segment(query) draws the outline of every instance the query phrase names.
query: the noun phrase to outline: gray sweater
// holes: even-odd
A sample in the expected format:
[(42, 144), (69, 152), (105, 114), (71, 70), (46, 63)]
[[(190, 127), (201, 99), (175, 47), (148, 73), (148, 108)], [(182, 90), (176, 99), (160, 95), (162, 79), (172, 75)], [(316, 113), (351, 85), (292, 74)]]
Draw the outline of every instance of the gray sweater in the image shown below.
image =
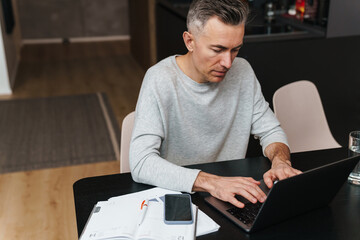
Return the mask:
[(286, 136), (262, 94), (260, 86), (250, 65), (246, 60), (236, 57), (231, 68), (222, 82), (218, 83), (198, 83), (191, 79), (183, 73), (176, 63), (175, 55), (163, 60), (148, 70), (143, 81), (136, 108), (135, 120), (130, 149), (130, 165), (132, 176), (135, 181), (178, 191), (190, 192), (200, 170), (188, 169), (180, 165), (184, 165), (244, 158), (246, 153), (250, 134), (254, 134), (260, 141), (263, 151), (270, 143), (277, 142), (287, 143)]

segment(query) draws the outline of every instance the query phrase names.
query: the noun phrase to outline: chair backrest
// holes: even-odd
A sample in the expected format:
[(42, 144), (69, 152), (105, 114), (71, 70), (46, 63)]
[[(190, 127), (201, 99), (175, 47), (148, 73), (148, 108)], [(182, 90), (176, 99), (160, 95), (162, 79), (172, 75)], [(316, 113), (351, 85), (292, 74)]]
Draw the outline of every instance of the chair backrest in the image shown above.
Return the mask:
[(291, 152), (298, 152), (333, 148), (342, 147), (336, 141), (332, 135), (328, 125), (318, 90), (314, 84), (309, 81), (303, 80), (288, 84), (278, 89), (273, 96), (273, 100), (274, 112), (286, 134), (287, 134)]
[(129, 151), (132, 132), (134, 124), (135, 114), (135, 112), (130, 112), (124, 119), (122, 123), (121, 132), (120, 154), (120, 173), (125, 173), (130, 172), (129, 159)]

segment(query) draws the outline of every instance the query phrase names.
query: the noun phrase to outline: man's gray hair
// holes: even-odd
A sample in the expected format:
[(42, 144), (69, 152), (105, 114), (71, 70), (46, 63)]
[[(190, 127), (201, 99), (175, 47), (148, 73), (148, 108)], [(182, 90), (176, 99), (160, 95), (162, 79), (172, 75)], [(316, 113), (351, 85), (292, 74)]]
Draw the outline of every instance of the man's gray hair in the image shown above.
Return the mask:
[(193, 0), (190, 7), (187, 17), (187, 27), (189, 31), (193, 31), (200, 32), (204, 27), (206, 23), (210, 18), (215, 16), (219, 18), (223, 23), (233, 25), (237, 25), (243, 23), (245, 23), (249, 14), (249, 8), (248, 4), (246, 0)]

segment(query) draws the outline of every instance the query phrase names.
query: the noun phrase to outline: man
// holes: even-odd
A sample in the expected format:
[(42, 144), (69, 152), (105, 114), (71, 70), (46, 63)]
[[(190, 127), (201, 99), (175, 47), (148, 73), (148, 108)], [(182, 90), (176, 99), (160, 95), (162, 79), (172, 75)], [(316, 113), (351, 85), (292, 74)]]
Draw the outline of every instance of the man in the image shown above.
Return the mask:
[(132, 176), (135, 181), (180, 191), (205, 191), (218, 198), (241, 208), (245, 205), (236, 199), (234, 195), (241, 195), (253, 203), (265, 201), (266, 196), (259, 187), (260, 182), (248, 177), (223, 177), (210, 174), (197, 170), (181, 167), (181, 165), (245, 158), (249, 136), (253, 134), (260, 139), (264, 154), (272, 161), (272, 168), (263, 175), (266, 185), (271, 188), (274, 180), (288, 178), (301, 172), (291, 167), (290, 155), (285, 136), (268, 104), (263, 97), (260, 86), (250, 65), (243, 59), (236, 57), (243, 43), (245, 24), (249, 10), (245, 0), (194, 0), (190, 7), (187, 23), (188, 31), (184, 32), (183, 37), (188, 53), (182, 56), (172, 56), (160, 62), (148, 70), (144, 78), (137, 105), (135, 122), (130, 149), (130, 165)]

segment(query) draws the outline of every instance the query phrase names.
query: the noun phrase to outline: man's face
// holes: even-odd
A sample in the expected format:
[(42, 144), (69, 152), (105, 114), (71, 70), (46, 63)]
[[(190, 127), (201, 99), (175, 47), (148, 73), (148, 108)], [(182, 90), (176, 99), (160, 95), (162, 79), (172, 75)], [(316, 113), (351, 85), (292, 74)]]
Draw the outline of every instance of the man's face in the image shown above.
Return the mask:
[(195, 81), (200, 83), (211, 82), (219, 82), (223, 80), (227, 72), (230, 68), (234, 59), (237, 55), (239, 50), (242, 47), (245, 28), (245, 24), (233, 25), (229, 25), (222, 22), (216, 17), (212, 17), (206, 23), (203, 30), (197, 34), (193, 35), (192, 48), (192, 60), (194, 67), (193, 77)]

